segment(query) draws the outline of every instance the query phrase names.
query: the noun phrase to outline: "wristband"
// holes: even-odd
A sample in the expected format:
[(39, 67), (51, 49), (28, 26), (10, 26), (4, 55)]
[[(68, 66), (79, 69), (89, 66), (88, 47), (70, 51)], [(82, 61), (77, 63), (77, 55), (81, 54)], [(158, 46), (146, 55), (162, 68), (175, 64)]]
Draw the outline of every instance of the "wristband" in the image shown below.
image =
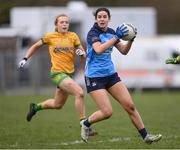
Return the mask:
[(115, 45), (120, 42), (120, 41), (117, 35), (113, 36), (116, 38), (116, 41), (114, 45)]
[(134, 39), (137, 37), (136, 36), (134, 37), (129, 41), (134, 42)]
[(25, 57), (23, 59), (26, 61), (29, 59)]

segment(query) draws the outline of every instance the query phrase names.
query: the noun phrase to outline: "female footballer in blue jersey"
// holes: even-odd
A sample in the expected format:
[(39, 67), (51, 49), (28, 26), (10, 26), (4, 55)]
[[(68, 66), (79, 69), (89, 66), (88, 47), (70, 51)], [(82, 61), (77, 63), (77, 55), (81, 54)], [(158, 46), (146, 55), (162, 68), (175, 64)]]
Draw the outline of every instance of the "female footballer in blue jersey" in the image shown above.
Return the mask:
[(109, 22), (111, 17), (110, 12), (107, 8), (98, 8), (94, 14), (95, 18), (95, 22), (93, 26), (88, 33), (87, 38), (87, 55), (85, 71), (85, 79), (87, 91), (93, 99), (97, 105), (99, 109), (91, 115), (85, 120), (81, 121), (81, 126), (86, 129), (84, 133), (83, 139), (88, 140), (88, 128), (93, 124), (100, 121), (110, 118), (112, 114), (113, 110), (110, 101), (108, 97), (108, 93), (117, 101), (119, 102), (128, 114), (132, 122), (139, 132), (145, 142), (149, 144), (153, 142), (158, 141), (162, 138), (160, 134), (154, 135), (147, 134), (147, 132), (143, 122), (138, 112), (126, 87), (121, 80), (116, 71), (113, 63), (111, 59), (111, 55), (114, 45), (122, 55), (126, 55), (129, 51), (133, 42), (135, 37), (134, 36), (131, 40), (124, 44), (120, 42), (119, 38), (120, 39), (127, 35), (128, 31), (127, 27), (123, 25), (117, 28), (116, 32), (112, 29), (107, 26)]

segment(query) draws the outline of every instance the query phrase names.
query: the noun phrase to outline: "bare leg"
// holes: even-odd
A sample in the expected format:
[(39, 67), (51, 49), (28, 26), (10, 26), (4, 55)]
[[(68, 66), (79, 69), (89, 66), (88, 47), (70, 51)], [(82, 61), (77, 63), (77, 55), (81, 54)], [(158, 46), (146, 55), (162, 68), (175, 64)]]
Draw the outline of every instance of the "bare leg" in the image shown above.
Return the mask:
[(93, 99), (96, 103), (99, 109), (99, 110), (95, 112), (91, 115), (84, 121), (84, 120), (80, 123), (81, 125), (81, 137), (83, 141), (87, 142), (89, 135), (89, 128), (92, 123), (98, 122), (102, 120), (104, 120), (110, 117), (111, 117), (112, 113), (112, 107), (106, 92), (106, 90), (102, 89), (98, 89), (100, 90), (92, 91), (90, 94)]
[(41, 108), (44, 109), (61, 109), (64, 105), (67, 99), (68, 95), (68, 93), (59, 88), (56, 88), (55, 95), (54, 99), (48, 99), (42, 102), (41, 103)]
[(122, 82), (119, 82), (117, 83), (110, 88), (108, 90), (111, 95), (118, 101), (127, 112), (131, 120), (137, 129), (139, 130), (144, 128), (144, 125), (142, 120), (134, 104), (128, 91), (126, 87)]
[(73, 80), (70, 78), (66, 78), (61, 82), (60, 87), (60, 88), (70, 94), (75, 96), (75, 106), (76, 110), (78, 113), (80, 117), (80, 118), (85, 117), (85, 110), (84, 95), (83, 89)]
[(91, 115), (88, 117), (88, 121), (92, 124), (93, 123), (98, 122), (102, 120), (107, 119), (112, 116), (113, 110), (111, 104), (109, 100), (109, 98), (107, 94), (105, 89), (101, 89), (94, 91), (90, 92), (90, 94), (93, 99), (97, 105), (99, 109), (99, 110), (95, 112)]
[(55, 98), (53, 99), (48, 99), (40, 103), (40, 105), (38, 104), (39, 105), (32, 103), (30, 104), (29, 108), (29, 112), (28, 112), (26, 117), (27, 121), (31, 121), (32, 117), (36, 114), (36, 112), (42, 109), (58, 109), (62, 108), (66, 101), (68, 96), (67, 92), (66, 92), (62, 90), (57, 88), (55, 94)]

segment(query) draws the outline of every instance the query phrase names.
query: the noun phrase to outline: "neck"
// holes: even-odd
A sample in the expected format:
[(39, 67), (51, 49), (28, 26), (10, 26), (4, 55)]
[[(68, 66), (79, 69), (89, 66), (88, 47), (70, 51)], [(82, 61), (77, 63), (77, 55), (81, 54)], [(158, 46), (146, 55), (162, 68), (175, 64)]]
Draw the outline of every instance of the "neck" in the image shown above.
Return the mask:
[(105, 28), (99, 28), (103, 31), (107, 31), (107, 27)]
[(60, 34), (66, 34), (68, 32), (62, 32), (56, 31)]

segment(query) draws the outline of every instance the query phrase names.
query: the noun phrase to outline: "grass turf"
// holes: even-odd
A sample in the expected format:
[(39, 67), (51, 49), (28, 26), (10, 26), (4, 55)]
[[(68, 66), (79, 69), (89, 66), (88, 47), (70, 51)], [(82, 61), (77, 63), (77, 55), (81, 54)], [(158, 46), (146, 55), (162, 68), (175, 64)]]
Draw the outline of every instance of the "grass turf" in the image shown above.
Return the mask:
[[(113, 116), (107, 120), (93, 125), (92, 127), (98, 131), (99, 135), (90, 138), (88, 143), (83, 143), (80, 139), (80, 132), (79, 121), (74, 106), (74, 98), (70, 97), (62, 110), (46, 110), (39, 112), (34, 117), (31, 122), (27, 122), (25, 119), (30, 102), (39, 102), (52, 96), (0, 96), (0, 149), (35, 149), (53, 149), (51, 148), (61, 149), (125, 149), (131, 148), (132, 149), (180, 149), (180, 92), (143, 92), (145, 93), (138, 94), (132, 93), (133, 100), (144, 122), (146, 127), (150, 133), (161, 133), (163, 136), (161, 141), (148, 145), (142, 142), (142, 140), (137, 131), (132, 124), (126, 113), (118, 103), (112, 99), (111, 100), (113, 107)], [(87, 116), (97, 109), (95, 104), (91, 98), (87, 95), (86, 102)]]

